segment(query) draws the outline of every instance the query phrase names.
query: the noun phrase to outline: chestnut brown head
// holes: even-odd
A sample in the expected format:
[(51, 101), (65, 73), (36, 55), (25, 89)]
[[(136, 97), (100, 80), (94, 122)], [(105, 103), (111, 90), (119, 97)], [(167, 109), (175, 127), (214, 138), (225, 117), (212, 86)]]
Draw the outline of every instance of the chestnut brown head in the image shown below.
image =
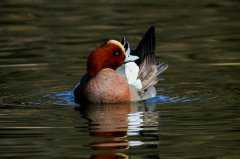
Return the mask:
[(99, 71), (105, 68), (110, 68), (115, 70), (116, 69), (124, 63), (125, 57), (125, 50), (122, 44), (119, 42), (115, 40), (110, 40), (108, 41), (99, 47), (92, 51), (88, 57), (87, 66), (87, 72), (90, 77), (92, 77), (96, 75)]

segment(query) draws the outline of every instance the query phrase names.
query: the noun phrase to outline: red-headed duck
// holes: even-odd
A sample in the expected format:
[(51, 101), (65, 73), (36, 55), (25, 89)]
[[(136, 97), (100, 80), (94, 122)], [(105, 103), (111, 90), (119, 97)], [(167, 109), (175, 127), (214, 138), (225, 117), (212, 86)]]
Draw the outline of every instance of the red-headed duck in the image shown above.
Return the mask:
[(162, 72), (166, 70), (168, 66), (165, 64), (157, 64), (155, 54), (155, 29), (152, 25), (145, 34), (143, 38), (140, 42), (138, 46), (135, 50), (131, 50), (128, 42), (125, 37), (121, 42), (114, 40), (110, 40), (98, 47), (93, 51), (89, 54), (87, 62), (87, 69), (86, 73), (75, 87), (74, 90), (74, 95), (76, 102), (81, 103), (81, 102), (98, 103), (112, 103), (135, 102), (140, 101), (156, 96), (156, 91), (155, 86), (159, 80), (159, 76)]

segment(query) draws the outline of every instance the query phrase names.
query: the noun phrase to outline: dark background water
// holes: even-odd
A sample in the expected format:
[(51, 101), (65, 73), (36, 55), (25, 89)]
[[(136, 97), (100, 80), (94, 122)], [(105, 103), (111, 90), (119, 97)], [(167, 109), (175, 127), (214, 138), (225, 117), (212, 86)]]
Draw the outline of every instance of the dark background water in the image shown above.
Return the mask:
[[(240, 84), (240, 1), (234, 0), (209, 0), (195, 1), (173, 0), (148, 0), (115, 1), (95, 0), (82, 1), (74, 0), (67, 1), (61, 0), (56, 1), (38, 0), (1, 0), (0, 6), (0, 158), (135, 158), (144, 158), (148, 159), (163, 158), (210, 158), (235, 159), (240, 158), (240, 110), (239, 106)], [(169, 63), (169, 69), (164, 73), (163, 80), (158, 85), (158, 93), (173, 99), (187, 98), (193, 101), (187, 103), (182, 101), (149, 105), (141, 103), (128, 105), (119, 105), (89, 106), (85, 109), (75, 110), (73, 104), (55, 98), (57, 94), (71, 90), (74, 85), (84, 73), (86, 58), (89, 52), (106, 39), (120, 39), (123, 35), (127, 36), (133, 47), (137, 44), (143, 34), (150, 25), (155, 25), (157, 30), (157, 54), (159, 61)], [(69, 98), (68, 92), (59, 97)]]

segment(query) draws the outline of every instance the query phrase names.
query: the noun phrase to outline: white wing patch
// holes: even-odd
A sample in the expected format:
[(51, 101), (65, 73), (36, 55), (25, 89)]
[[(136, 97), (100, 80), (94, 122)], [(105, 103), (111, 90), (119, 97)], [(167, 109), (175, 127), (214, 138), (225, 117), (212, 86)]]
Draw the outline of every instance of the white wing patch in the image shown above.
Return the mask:
[(128, 62), (130, 63), (126, 63), (125, 66), (125, 73), (129, 84), (133, 85), (134, 86), (138, 89), (141, 89), (142, 88), (142, 84), (140, 79), (138, 79), (139, 68), (137, 64), (134, 62)]
[(124, 76), (128, 82), (128, 84), (133, 85), (135, 88), (140, 89), (142, 88), (142, 83), (140, 79), (138, 79), (139, 69), (138, 65), (134, 62), (129, 62), (125, 64), (124, 64), (117, 69), (116, 71), (122, 75), (124, 75)]

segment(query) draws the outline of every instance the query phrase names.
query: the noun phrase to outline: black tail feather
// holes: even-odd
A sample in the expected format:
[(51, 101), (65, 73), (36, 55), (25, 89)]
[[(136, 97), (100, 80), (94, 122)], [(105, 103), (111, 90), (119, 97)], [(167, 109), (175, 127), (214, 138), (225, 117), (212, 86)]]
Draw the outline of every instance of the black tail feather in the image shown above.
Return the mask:
[(155, 31), (155, 27), (153, 26), (151, 26), (145, 34), (140, 42), (137, 47), (131, 54), (138, 56), (139, 58), (136, 62), (139, 66), (142, 63), (146, 56), (150, 54), (154, 54), (155, 52), (155, 46), (156, 48), (155, 44), (156, 42)]

